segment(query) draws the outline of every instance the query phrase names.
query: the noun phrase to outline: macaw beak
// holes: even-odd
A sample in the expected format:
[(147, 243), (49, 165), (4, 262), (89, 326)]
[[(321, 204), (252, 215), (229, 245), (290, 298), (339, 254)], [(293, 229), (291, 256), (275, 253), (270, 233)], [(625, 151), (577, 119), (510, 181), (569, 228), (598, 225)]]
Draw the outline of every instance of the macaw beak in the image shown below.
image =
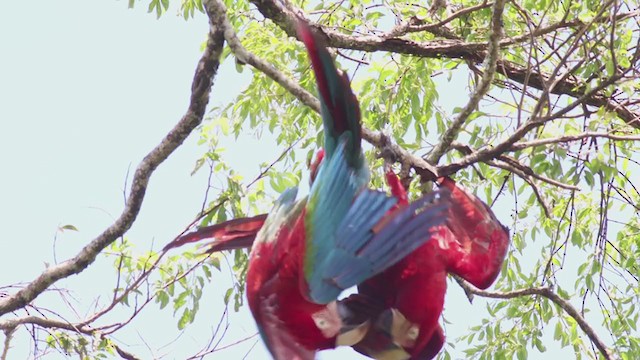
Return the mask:
[(410, 353), (405, 350), (408, 347), (413, 347), (416, 339), (419, 334), (418, 327), (408, 321), (404, 315), (394, 308), (390, 308), (379, 313), (365, 335), (367, 335), (360, 342), (353, 346), (354, 350), (367, 356), (380, 360), (407, 360), (412, 358)]
[(351, 346), (356, 344), (360, 342), (365, 336), (368, 332), (370, 327), (370, 321), (365, 321), (364, 323), (358, 324), (344, 324), (341, 328), (339, 333), (336, 338), (336, 346)]
[(338, 334), (336, 337), (336, 346), (352, 346), (362, 341), (367, 334), (371, 326), (370, 319), (376, 316), (379, 310), (379, 303), (371, 304), (362, 295), (354, 294), (337, 302), (337, 316), (339, 317), (341, 326)]

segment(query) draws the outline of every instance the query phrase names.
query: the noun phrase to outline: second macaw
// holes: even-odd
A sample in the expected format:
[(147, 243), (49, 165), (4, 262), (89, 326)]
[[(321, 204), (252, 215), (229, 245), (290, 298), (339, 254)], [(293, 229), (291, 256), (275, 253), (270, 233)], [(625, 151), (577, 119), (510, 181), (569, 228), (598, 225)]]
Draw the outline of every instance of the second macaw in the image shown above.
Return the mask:
[[(443, 309), (446, 286), (447, 272), (458, 275), (481, 289), (489, 287), (497, 278), (509, 246), (509, 231), (498, 221), (489, 207), (472, 194), (468, 193), (449, 178), (438, 178), (440, 186), (450, 190), (452, 199), (446, 223), (437, 227), (432, 235), (432, 239), (390, 268), (358, 286), (358, 293), (345, 300), (343, 305), (361, 317), (375, 318), (363, 340), (354, 346), (356, 350), (375, 359), (406, 360), (433, 359), (443, 346), (445, 337), (438, 320)], [(399, 204), (406, 203), (406, 191), (395, 174), (387, 172), (387, 181), (393, 193), (399, 200)]]

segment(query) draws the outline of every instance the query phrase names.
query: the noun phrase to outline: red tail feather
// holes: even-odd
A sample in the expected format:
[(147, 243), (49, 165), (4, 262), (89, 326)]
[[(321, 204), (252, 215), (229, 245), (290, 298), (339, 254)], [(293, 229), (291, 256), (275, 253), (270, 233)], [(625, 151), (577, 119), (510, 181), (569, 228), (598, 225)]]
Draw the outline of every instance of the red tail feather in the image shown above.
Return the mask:
[(251, 247), (257, 233), (261, 228), (266, 218), (267, 214), (262, 214), (253, 217), (233, 219), (228, 221), (202, 228), (179, 237), (165, 246), (163, 250), (167, 250), (173, 248), (186, 244), (208, 239), (216, 239), (211, 244), (207, 252), (214, 252), (218, 251)]

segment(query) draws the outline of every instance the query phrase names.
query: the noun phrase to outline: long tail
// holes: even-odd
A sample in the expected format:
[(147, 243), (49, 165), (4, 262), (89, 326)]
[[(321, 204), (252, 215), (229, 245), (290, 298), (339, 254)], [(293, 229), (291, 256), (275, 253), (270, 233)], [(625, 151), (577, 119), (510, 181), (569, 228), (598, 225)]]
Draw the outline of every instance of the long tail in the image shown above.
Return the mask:
[(347, 150), (349, 165), (353, 168), (361, 168), (364, 164), (361, 147), (361, 138), (360, 109), (358, 101), (351, 89), (349, 80), (347, 75), (337, 70), (332, 59), (323, 42), (310, 28), (307, 23), (299, 22), (298, 27), (299, 36), (306, 46), (316, 78), (321, 104), (321, 113), (323, 120), (325, 132), (325, 142), (324, 147), (328, 158), (332, 157), (337, 146), (339, 138), (344, 136), (350, 140)]
[(163, 250), (166, 250), (187, 244), (209, 239), (214, 239), (208, 245), (206, 252), (211, 253), (226, 250), (245, 248), (250, 248), (252, 245), (257, 233), (262, 227), (266, 218), (267, 214), (262, 214), (252, 217), (235, 219), (202, 228), (179, 237), (165, 246)]

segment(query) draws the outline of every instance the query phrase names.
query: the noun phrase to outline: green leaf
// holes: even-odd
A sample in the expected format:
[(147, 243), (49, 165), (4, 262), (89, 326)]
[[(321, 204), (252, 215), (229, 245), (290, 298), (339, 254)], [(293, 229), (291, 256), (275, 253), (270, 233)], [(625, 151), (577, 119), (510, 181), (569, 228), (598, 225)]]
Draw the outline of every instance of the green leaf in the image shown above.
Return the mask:
[(168, 294), (164, 291), (159, 291), (156, 298), (156, 303), (157, 301), (160, 305), (160, 309), (161, 309), (165, 308), (168, 304), (170, 299)]
[(68, 224), (60, 227), (59, 228), (59, 229), (61, 232), (65, 230), (76, 231), (76, 232), (79, 231), (74, 225)]
[(559, 320), (556, 324), (553, 338), (555, 339), (553, 340), (558, 340), (562, 338), (563, 336), (563, 330), (562, 325)]
[(186, 326), (188, 324), (192, 322), (193, 321), (193, 317), (190, 309), (189, 308), (185, 308), (178, 322), (178, 328), (179, 330), (183, 330)]

